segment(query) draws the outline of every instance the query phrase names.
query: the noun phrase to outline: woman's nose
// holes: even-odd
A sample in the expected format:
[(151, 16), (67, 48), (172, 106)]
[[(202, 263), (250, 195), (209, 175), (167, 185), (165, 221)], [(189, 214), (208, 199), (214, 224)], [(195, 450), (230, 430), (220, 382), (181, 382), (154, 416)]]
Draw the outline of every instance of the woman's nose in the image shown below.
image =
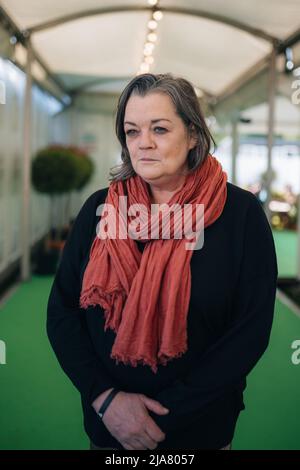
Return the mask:
[(153, 147), (153, 140), (150, 132), (141, 132), (140, 136), (139, 147), (142, 148), (146, 148)]

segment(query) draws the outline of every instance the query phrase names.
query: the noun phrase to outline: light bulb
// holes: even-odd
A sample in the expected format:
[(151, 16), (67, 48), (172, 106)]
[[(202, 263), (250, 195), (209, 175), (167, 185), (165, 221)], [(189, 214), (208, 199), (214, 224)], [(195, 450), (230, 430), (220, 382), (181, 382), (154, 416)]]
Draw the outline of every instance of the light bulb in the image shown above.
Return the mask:
[(151, 56), (152, 55), (152, 51), (147, 49), (144, 49), (144, 55), (147, 56)]
[(154, 60), (155, 59), (151, 56), (148, 56), (144, 58), (145, 63), (149, 64), (153, 64)]
[(157, 34), (152, 32), (148, 34), (147, 37), (148, 41), (152, 42), (152, 43), (156, 42), (157, 38)]
[(153, 19), (157, 21), (160, 21), (163, 17), (163, 13), (160, 11), (158, 10), (154, 12), (153, 15)]
[(148, 28), (151, 30), (155, 30), (157, 27), (158, 26), (156, 21), (154, 20), (150, 20), (148, 23)]

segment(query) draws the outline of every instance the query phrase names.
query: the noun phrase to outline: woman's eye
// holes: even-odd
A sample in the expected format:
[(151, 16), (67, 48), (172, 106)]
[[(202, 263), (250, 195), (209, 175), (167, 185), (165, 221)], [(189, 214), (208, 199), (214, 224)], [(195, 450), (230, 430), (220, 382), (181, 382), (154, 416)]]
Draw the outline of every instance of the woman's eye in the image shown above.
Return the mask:
[[(154, 132), (160, 134), (162, 134), (168, 131), (164, 128), (159, 126), (155, 126), (157, 127), (153, 128)], [(128, 136), (132, 136), (136, 135), (138, 131), (135, 129), (129, 129), (124, 133)]]
[(129, 135), (134, 135), (135, 132), (138, 132), (134, 129), (130, 129), (126, 131), (126, 135), (131, 136)]

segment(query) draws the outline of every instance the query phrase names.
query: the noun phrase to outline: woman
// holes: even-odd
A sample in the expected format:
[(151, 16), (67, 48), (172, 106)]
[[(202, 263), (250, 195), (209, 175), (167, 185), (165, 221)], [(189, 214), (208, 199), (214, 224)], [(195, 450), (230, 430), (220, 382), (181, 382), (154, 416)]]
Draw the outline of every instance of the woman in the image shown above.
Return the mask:
[[(231, 443), (239, 413), (244, 408), (243, 397), (247, 375), (267, 348), (273, 317), (277, 272), (277, 264), (271, 230), (261, 207), (252, 194), (229, 183), (218, 161), (209, 154), (212, 139), (203, 117), (192, 85), (184, 79), (168, 75), (145, 74), (136, 77), (126, 87), (119, 100), (116, 121), (116, 132), (122, 147), (122, 164), (112, 170), (110, 186), (93, 194), (82, 207), (66, 245), (49, 298), (47, 330), (51, 344), (63, 369), (81, 394), (85, 429), (94, 448), (129, 449), (223, 449)], [(167, 216), (156, 217), (160, 207), (175, 207), (186, 223), (183, 230), (175, 216), (169, 219), (169, 232), (163, 226)], [(198, 207), (204, 207), (204, 219), (197, 211)], [(191, 210), (185, 218), (187, 205)], [(192, 249), (186, 243), (192, 240)]]

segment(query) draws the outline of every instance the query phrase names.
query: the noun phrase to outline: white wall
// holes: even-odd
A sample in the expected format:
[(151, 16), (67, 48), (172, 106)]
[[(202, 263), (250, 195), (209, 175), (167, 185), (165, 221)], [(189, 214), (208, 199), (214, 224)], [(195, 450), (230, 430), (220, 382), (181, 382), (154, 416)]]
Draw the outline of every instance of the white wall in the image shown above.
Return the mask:
[[(0, 105), (0, 231), (0, 273), (21, 255), (21, 224), (22, 190), (23, 125), (25, 81), (25, 75), (10, 62), (0, 58), (0, 79), (5, 88), (5, 102)], [(59, 109), (59, 104), (47, 94), (40, 91), (37, 87), (33, 85), (32, 96), (32, 156), (40, 148), (52, 141), (52, 114)], [(47, 232), (49, 225), (49, 201), (47, 197), (31, 191), (31, 245)]]

